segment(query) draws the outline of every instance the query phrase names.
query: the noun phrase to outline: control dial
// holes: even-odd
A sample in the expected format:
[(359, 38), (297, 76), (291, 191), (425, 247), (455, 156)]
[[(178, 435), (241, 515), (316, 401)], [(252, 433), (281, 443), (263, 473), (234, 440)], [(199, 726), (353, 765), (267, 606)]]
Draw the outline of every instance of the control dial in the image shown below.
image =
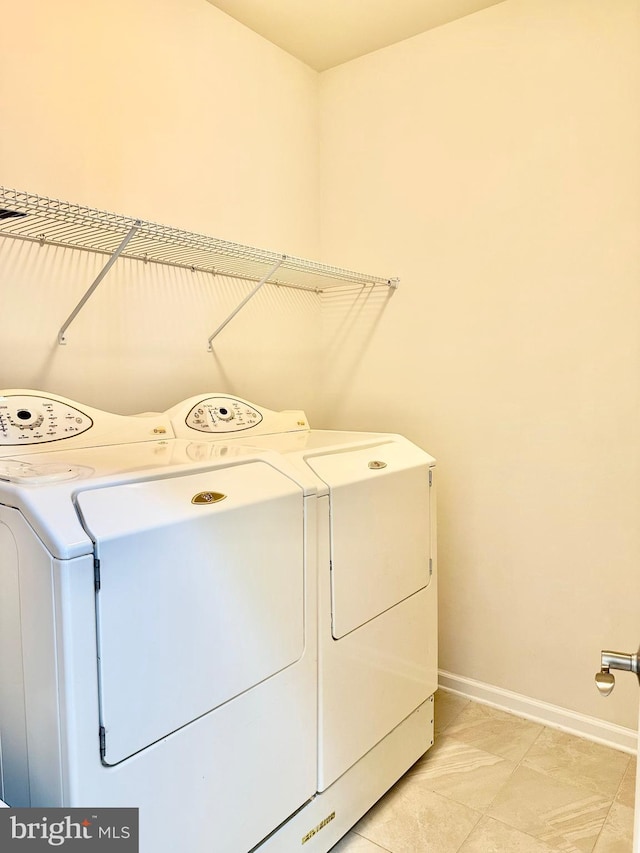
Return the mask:
[(42, 412), (31, 409), (21, 408), (13, 413), (9, 413), (8, 417), (11, 424), (19, 429), (33, 429), (41, 426), (44, 420), (44, 416)]
[(221, 406), (214, 410), (215, 417), (216, 415), (219, 420), (225, 422), (231, 421), (234, 417), (233, 411), (223, 406)]

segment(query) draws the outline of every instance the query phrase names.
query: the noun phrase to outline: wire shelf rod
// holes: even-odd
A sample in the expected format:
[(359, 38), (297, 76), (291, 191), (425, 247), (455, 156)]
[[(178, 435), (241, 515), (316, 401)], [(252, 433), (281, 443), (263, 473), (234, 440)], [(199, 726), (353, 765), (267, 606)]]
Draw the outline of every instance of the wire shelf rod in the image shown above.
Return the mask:
[(107, 262), (99, 274), (69, 316), (60, 329), (58, 335), (58, 343), (63, 346), (66, 342), (65, 333), (68, 328), (101, 282), (108, 273), (111, 268), (134, 235), (138, 225), (134, 224), (119, 246)]
[(281, 259), (274, 265), (252, 290), (214, 331), (208, 339), (208, 351), (213, 352), (213, 341), (218, 335), (228, 324), (259, 291), (269, 279), (278, 269), (287, 258), (283, 255)]

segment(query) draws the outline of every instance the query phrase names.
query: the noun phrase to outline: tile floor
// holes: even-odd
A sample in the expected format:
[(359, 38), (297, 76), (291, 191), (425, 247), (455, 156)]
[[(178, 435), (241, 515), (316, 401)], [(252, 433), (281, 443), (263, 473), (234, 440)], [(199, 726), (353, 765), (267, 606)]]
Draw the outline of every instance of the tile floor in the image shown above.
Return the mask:
[(439, 690), (435, 702), (436, 743), (333, 849), (332, 853), (504, 853), (631, 853), (636, 759), (626, 754), (490, 708)]

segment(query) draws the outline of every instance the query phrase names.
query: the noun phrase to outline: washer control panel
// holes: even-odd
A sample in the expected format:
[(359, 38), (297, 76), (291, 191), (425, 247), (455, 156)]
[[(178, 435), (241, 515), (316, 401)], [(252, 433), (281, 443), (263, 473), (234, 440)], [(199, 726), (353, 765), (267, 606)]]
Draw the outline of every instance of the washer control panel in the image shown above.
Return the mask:
[(252, 439), (256, 436), (278, 433), (310, 430), (304, 411), (298, 410), (287, 410), (276, 412), (265, 408), (238, 397), (223, 393), (209, 392), (181, 401), (162, 415), (169, 419), (176, 438), (197, 439), (201, 441), (226, 441), (234, 438), (243, 439)]
[(30, 389), (0, 389), (0, 458), (7, 458), (23, 452), (30, 455), (36, 453), (162, 440), (175, 437), (169, 418), (157, 413), (131, 416), (105, 412), (60, 396)]
[(219, 396), (203, 398), (192, 407), (185, 418), (185, 422), (188, 427), (197, 431), (210, 434), (226, 433), (235, 432), (248, 429), (257, 425), (263, 420), (262, 414), (250, 404), (235, 398)]
[(56, 441), (86, 432), (93, 426), (93, 420), (89, 415), (66, 403), (50, 398), (26, 394), (0, 398), (0, 445), (7, 446), (32, 445)]

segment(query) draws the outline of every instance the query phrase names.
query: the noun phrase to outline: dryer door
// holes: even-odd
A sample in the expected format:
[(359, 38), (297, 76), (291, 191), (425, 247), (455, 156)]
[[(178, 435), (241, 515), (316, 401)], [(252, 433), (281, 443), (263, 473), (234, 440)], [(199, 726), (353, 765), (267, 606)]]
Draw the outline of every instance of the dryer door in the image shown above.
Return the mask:
[(330, 487), (331, 551), (332, 631), (334, 638), (339, 639), (429, 584), (430, 576), (429, 464), (432, 459), (408, 441), (399, 438), (385, 444), (308, 458), (307, 463)]
[(95, 542), (101, 580), (97, 594), (98, 648), (101, 718), (104, 733), (103, 762), (114, 765), (298, 661), (304, 648), (303, 573), (303, 498), (301, 488), (265, 462), (253, 461), (223, 469), (83, 491), (76, 500), (83, 523)]

